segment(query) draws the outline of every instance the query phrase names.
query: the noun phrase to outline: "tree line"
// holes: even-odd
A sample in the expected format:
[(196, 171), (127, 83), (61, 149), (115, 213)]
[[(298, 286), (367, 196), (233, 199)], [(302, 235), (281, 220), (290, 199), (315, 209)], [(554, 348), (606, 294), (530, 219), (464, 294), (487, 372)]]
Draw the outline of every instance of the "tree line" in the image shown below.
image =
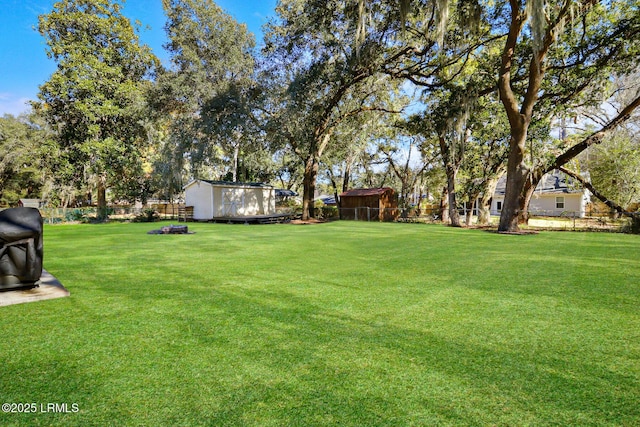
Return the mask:
[(169, 64), (161, 64), (149, 47), (140, 42), (136, 26), (122, 14), (122, 4), (115, 0), (61, 0), (39, 19), (38, 30), (47, 43), (47, 55), (58, 64), (55, 73), (41, 87), (30, 116), (0, 118), (0, 203), (13, 203), (17, 197), (41, 195), (60, 206), (93, 199), (106, 213), (107, 195), (117, 200), (174, 199), (191, 178), (268, 182), (302, 191), (303, 217), (312, 217), (317, 186), (337, 194), (353, 186), (395, 186), (406, 203), (415, 192), (441, 201), (447, 222), (460, 226), (459, 204), (479, 200), (480, 221), (488, 221), (488, 204), (499, 178), (506, 174), (506, 193), (498, 229), (513, 232), (527, 219), (528, 203), (543, 174), (561, 168), (618, 208), (640, 201), (637, 109), (640, 102), (638, 71), (640, 14), (638, 1), (426, 0), (280, 0), (273, 17), (265, 26), (260, 49), (250, 31), (210, 0), (163, 0)]

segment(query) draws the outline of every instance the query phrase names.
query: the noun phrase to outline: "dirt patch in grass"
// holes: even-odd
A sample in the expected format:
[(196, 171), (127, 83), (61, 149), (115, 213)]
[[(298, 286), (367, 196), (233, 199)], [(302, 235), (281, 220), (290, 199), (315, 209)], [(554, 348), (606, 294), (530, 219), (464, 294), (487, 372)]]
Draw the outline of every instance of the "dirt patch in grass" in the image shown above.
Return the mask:
[(486, 230), (486, 231), (499, 234), (510, 235), (535, 235), (539, 234), (539, 231), (533, 230), (508, 231), (488, 230)]
[(306, 220), (297, 219), (290, 221), (290, 224), (299, 225), (319, 224), (325, 223), (328, 221), (324, 220), (321, 220), (313, 218)]

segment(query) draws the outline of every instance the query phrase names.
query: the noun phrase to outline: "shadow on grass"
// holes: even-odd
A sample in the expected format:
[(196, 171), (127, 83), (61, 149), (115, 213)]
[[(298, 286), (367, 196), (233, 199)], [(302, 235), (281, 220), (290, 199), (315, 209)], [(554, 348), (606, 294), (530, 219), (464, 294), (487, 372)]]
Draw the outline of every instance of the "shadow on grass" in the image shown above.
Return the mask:
[[(583, 357), (573, 358), (533, 345), (528, 350), (526, 337), (520, 349), (478, 344), (473, 330), (450, 334), (450, 328), (424, 323), (403, 327), (384, 319), (364, 319), (368, 313), (341, 311), (287, 291), (222, 287), (198, 291), (195, 301), (180, 300), (165, 304), (162, 300), (150, 298), (111, 315), (84, 312), (84, 322), (73, 326), (62, 323), (30, 338), (11, 337), (16, 354), (4, 352), (3, 397), (7, 401), (28, 399), (40, 402), (78, 402), (80, 414), (0, 414), (2, 425), (36, 424), (97, 425), (114, 421), (127, 425), (186, 425), (458, 425), (580, 425), (633, 424), (638, 418), (638, 378), (610, 370), (605, 362), (590, 359), (587, 348)], [(31, 358), (19, 358), (18, 348), (30, 348)], [(81, 313), (73, 313), (76, 322)]]
[(336, 423), (343, 425), (385, 425), (427, 422), (468, 425), (512, 425), (530, 422), (534, 424), (599, 424), (605, 421), (627, 423), (640, 415), (636, 403), (638, 378), (617, 373), (586, 357), (572, 360), (544, 351), (501, 351), (489, 346), (472, 345), (469, 340), (451, 338), (426, 330), (402, 328), (385, 323), (372, 323), (310, 303), (308, 299), (281, 292), (223, 290), (216, 292), (224, 317), (223, 328), (217, 328), (218, 321), (197, 316), (180, 318), (185, 334), (194, 338), (204, 347), (220, 345), (222, 339), (233, 351), (234, 357), (242, 361), (236, 374), (245, 383), (245, 387), (234, 387), (231, 399), (235, 403), (212, 417), (215, 422), (240, 424), (248, 419), (259, 423), (264, 411), (282, 410), (272, 416), (286, 424)]
[[(0, 425), (374, 425), (634, 425), (640, 416), (636, 401), (640, 400), (634, 344), (603, 337), (598, 349), (589, 347), (595, 340), (580, 336), (581, 319), (577, 318), (572, 338), (582, 351), (564, 350), (556, 326), (566, 326), (571, 319), (546, 319), (546, 328), (538, 330), (536, 321), (554, 311), (540, 310), (530, 316), (522, 313), (528, 301), (538, 299), (537, 309), (555, 296), (551, 277), (564, 267), (546, 248), (522, 247), (522, 239), (437, 227), (423, 227), (427, 238), (412, 238), (402, 254), (391, 242), (375, 253), (370, 248), (387, 243), (389, 230), (412, 234), (417, 228), (360, 225), (342, 227), (327, 240), (321, 228), (297, 227), (294, 236), (277, 234), (278, 228), (230, 228), (208, 227), (197, 234), (198, 240), (150, 241), (131, 249), (136, 239), (116, 227), (91, 226), (92, 240), (75, 237), (84, 249), (64, 248), (60, 237), (73, 238), (73, 229), (59, 229), (57, 262), (68, 269), (57, 273), (73, 293), (66, 301), (5, 311), (4, 341), (0, 346), (2, 393), (6, 399), (68, 402), (79, 401), (79, 414), (52, 415), (0, 414)], [(508, 273), (493, 258), (516, 259), (515, 249), (554, 263), (539, 285), (503, 286)], [(286, 268), (279, 257), (260, 260), (267, 279), (251, 264), (250, 252), (259, 254), (288, 247), (290, 239), (305, 239), (312, 233), (323, 250), (338, 252), (322, 261), (309, 257), (308, 245), (294, 246)], [(381, 274), (349, 277), (350, 263), (372, 260), (388, 267), (380, 284)], [(585, 299), (574, 279), (572, 289), (560, 292), (568, 306)], [(532, 261), (519, 273), (522, 280), (541, 270)], [(399, 260), (412, 274), (399, 275), (393, 268)], [(500, 252), (490, 253), (492, 245), (509, 240)], [(543, 232), (527, 241), (552, 241)], [(503, 300), (508, 303), (498, 309), (490, 306)], [(407, 282), (394, 285), (394, 275)], [(331, 267), (331, 278), (321, 267)], [(619, 319), (610, 326), (621, 326)]]

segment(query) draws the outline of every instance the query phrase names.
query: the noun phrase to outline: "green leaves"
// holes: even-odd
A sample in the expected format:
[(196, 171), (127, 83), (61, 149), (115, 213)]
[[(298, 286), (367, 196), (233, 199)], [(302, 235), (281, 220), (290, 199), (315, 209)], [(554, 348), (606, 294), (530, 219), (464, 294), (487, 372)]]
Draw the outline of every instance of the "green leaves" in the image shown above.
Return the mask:
[(605, 142), (594, 147), (589, 156), (589, 167), (592, 184), (602, 193), (626, 209), (633, 203), (640, 203), (640, 145), (637, 138), (629, 131), (619, 131)]
[(45, 141), (43, 130), (33, 121), (34, 117), (21, 116), (17, 118), (10, 115), (0, 116), (0, 206), (15, 205), (20, 198), (28, 197), (39, 198), (41, 189), (43, 185), (42, 175), (43, 161), (46, 157), (44, 147)]
[(140, 122), (142, 115), (140, 106), (147, 80), (159, 62), (148, 47), (140, 44), (134, 29), (129, 20), (120, 13), (121, 4), (107, 0), (63, 0), (56, 3), (51, 13), (40, 16), (38, 29), (47, 41), (48, 53), (58, 64), (56, 72), (40, 87), (41, 111), (55, 133), (55, 139), (60, 151), (56, 167), (53, 171), (60, 185), (72, 185), (80, 186), (86, 183), (87, 174), (107, 176), (109, 181), (127, 179), (123, 172), (127, 165), (138, 160), (140, 156), (139, 147), (145, 143), (144, 130)]
[(191, 174), (197, 176), (200, 169), (211, 167), (222, 170), (225, 166), (236, 167), (224, 161), (221, 157), (231, 158), (246, 129), (241, 122), (248, 124), (247, 98), (254, 83), (255, 60), (253, 54), (255, 43), (253, 35), (247, 31), (246, 26), (238, 23), (213, 2), (201, 0), (164, 0), (163, 5), (168, 18), (166, 27), (169, 43), (165, 46), (171, 56), (171, 68), (160, 74), (156, 90), (161, 98), (156, 104), (157, 109), (173, 116), (168, 143), (174, 146), (170, 151), (190, 161)]

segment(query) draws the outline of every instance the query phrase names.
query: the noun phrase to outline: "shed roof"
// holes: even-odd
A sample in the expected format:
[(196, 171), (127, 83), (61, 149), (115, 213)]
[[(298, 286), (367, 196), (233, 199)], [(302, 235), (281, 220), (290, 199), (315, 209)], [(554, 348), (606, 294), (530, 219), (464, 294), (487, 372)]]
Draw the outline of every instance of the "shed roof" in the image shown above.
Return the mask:
[(200, 182), (204, 182), (213, 186), (234, 187), (243, 187), (262, 188), (269, 189), (273, 188), (272, 186), (264, 183), (246, 182), (231, 182), (225, 181), (207, 180), (197, 179), (190, 182), (184, 187), (185, 189), (195, 183)]
[(381, 195), (385, 193), (390, 190), (393, 192), (393, 189), (389, 187), (383, 187), (381, 188), (357, 189), (353, 189), (342, 193), (339, 197), (358, 197), (377, 196)]

